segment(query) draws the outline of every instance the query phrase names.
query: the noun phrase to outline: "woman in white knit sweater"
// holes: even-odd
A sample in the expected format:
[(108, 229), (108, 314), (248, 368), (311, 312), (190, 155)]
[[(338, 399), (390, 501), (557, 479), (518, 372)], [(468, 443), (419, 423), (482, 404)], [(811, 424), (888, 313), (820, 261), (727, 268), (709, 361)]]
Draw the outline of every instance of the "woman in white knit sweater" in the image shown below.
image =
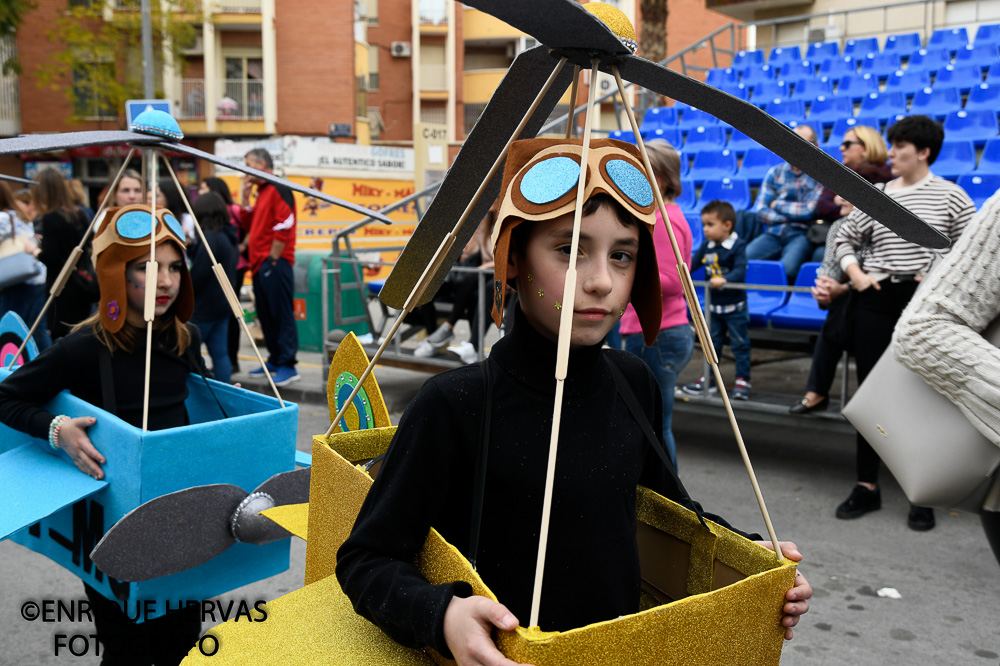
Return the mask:
[[(1000, 447), (1000, 350), (982, 338), (982, 333), (1000, 314), (1000, 198), (995, 194), (972, 220), (962, 237), (945, 260), (930, 274), (900, 318), (893, 341), (893, 352), (898, 361), (922, 377), (929, 384), (956, 404), (977, 430), (993, 443)], [(995, 556), (1000, 563), (1000, 473), (996, 476), (979, 515)]]
[[(853, 344), (859, 382), (863, 381), (890, 343), (895, 325), (923, 276), (937, 257), (933, 251), (905, 240), (856, 208), (840, 228), (835, 245), (836, 257), (855, 291), (853, 307)], [(944, 136), (941, 126), (930, 118), (920, 115), (905, 117), (887, 130), (893, 179), (885, 185), (885, 193), (955, 242), (975, 212), (973, 202), (960, 187), (933, 174), (930, 168), (939, 152)], [(836, 517), (852, 520), (881, 507), (881, 500), (878, 482), (880, 459), (874, 450), (859, 433), (857, 439), (857, 484), (848, 499), (837, 507)], [(918, 531), (934, 528), (934, 516), (931, 508), (912, 506), (908, 518), (909, 527)]]

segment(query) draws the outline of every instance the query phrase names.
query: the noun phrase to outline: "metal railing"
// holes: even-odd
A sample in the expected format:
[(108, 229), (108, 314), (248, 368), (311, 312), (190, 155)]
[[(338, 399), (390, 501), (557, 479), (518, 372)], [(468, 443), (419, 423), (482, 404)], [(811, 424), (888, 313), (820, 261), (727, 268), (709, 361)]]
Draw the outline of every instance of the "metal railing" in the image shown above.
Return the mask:
[(261, 13), (261, 0), (215, 0), (214, 5), (215, 11), (225, 13)]
[(419, 0), (419, 4), (418, 8), (421, 25), (447, 25), (447, 14), (445, 0)]
[(205, 83), (204, 79), (181, 79), (181, 97), (179, 101), (177, 119), (192, 120), (197, 120), (204, 119), (205, 115)]
[(235, 119), (239, 120), (262, 119), (264, 107), (263, 96), (263, 80), (225, 79), (223, 83), (224, 97), (216, 104), (218, 119)]
[[(20, 134), (21, 128), (21, 115), (19, 95), (19, 77), (15, 74), (4, 76), (0, 73), (0, 136), (8, 135), (13, 136)], [(16, 41), (14, 34), (0, 36), (0, 64), (17, 55)]]

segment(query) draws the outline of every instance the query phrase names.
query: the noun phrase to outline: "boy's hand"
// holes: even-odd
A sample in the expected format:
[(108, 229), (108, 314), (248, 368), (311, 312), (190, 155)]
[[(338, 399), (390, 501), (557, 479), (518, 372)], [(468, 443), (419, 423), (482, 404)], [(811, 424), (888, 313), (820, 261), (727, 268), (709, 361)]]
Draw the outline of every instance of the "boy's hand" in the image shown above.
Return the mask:
[(492, 641), (491, 634), (494, 626), (503, 631), (513, 631), (518, 625), (518, 620), (501, 604), (481, 596), (474, 596), (466, 598), (453, 597), (446, 611), (444, 619), (444, 628), (445, 640), (459, 666), (521, 666), (503, 656)]
[[(784, 615), (781, 622), (785, 629), (785, 640), (791, 640), (793, 636), (792, 628), (796, 626), (800, 616), (809, 610), (809, 600), (814, 592), (801, 571), (797, 571), (793, 587), (786, 593), (785, 597), (788, 602), (783, 607)], [(799, 563), (804, 558), (793, 542), (783, 541), (779, 543), (785, 558)], [(773, 546), (770, 541), (758, 541), (757, 543), (773, 551)]]
[(719, 288), (723, 286), (728, 281), (723, 277), (718, 276), (710, 278), (710, 286), (713, 288)]

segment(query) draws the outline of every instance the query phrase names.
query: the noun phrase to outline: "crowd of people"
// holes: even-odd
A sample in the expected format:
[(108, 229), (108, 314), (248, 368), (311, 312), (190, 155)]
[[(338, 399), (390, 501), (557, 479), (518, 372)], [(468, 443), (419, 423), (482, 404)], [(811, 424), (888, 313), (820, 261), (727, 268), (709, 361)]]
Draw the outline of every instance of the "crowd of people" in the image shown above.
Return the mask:
[[(290, 190), (248, 176), (242, 189), (241, 204), (235, 204), (227, 182), (214, 176), (202, 180), (195, 194), (177, 186), (172, 178), (160, 179), (154, 186), (144, 187), (141, 174), (128, 168), (100, 192), (99, 201), (109, 195), (109, 209), (154, 203), (157, 209), (168, 211), (179, 223), (184, 235), (184, 254), (195, 286), (196, 302), (191, 324), (198, 328), (209, 353), (213, 374), (217, 380), (229, 383), (239, 366), (238, 356), (241, 328), (233, 315), (213, 269), (211, 257), (216, 259), (233, 289), (238, 293), (248, 270), (252, 269), (255, 305), (270, 353), (266, 368), (278, 386), (286, 386), (300, 378), (295, 371), (295, 352), (298, 346), (292, 303), (292, 283), (296, 222), (295, 205)], [(38, 175), (34, 184), (15, 192), (5, 181), (0, 181), (0, 239), (15, 239), (17, 250), (30, 254), (38, 264), (36, 272), (26, 280), (0, 288), (0, 313), (16, 312), (30, 328), (39, 317), (49, 292), (75, 248), (80, 245), (96, 213), (88, 206), (82, 182), (65, 178), (57, 169), (44, 169)], [(83, 244), (83, 252), (60, 295), (56, 297), (33, 334), (40, 351), (68, 334), (95, 312), (101, 293), (91, 256), (91, 239)], [(261, 168), (270, 169), (270, 154), (257, 149), (247, 156)], [(198, 218), (208, 247), (204, 248), (191, 211)], [(250, 372), (250, 376), (263, 376), (264, 368)]]

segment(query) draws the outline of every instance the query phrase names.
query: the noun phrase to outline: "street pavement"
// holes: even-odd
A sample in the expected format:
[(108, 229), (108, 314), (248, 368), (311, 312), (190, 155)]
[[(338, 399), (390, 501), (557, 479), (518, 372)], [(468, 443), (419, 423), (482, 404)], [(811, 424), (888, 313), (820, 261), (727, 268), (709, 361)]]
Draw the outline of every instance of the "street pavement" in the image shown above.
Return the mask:
[[(816, 591), (809, 611), (783, 650), (781, 665), (847, 665), (1000, 664), (1000, 569), (987, 546), (976, 516), (937, 511), (937, 528), (923, 534), (906, 528), (907, 501), (888, 473), (882, 477), (883, 509), (851, 522), (834, 519), (834, 507), (850, 493), (854, 478), (854, 439), (845, 429), (819, 419), (767, 418), (741, 413), (741, 427), (778, 539), (794, 541), (806, 557), (801, 569)], [(92, 634), (89, 623), (48, 623), (23, 621), (19, 608), (28, 600), (83, 598), (79, 580), (47, 560), (8, 541), (0, 543), (0, 664), (69, 664), (87, 666), (100, 662), (92, 653), (75, 658), (65, 647), (54, 657), (54, 646), (58, 635)], [(731, 430), (722, 412), (707, 415), (679, 404), (674, 420), (681, 476), (693, 498), (745, 530), (766, 532)], [(323, 372), (319, 354), (300, 354), (302, 381), (282, 393), (299, 402), (298, 449), (309, 452), (313, 433), (325, 432), (330, 418), (323, 400)], [(305, 545), (293, 538), (290, 571), (224, 595), (223, 600), (270, 600), (302, 586)], [(427, 376), (417, 372), (380, 367), (376, 371), (394, 423)], [(780, 382), (799, 387), (804, 380), (803, 359), (791, 358), (755, 372), (755, 388), (765, 389)], [(897, 590), (899, 599), (877, 595), (885, 587)], [(244, 360), (243, 371), (233, 379), (250, 385), (244, 372), (251, 367)]]

